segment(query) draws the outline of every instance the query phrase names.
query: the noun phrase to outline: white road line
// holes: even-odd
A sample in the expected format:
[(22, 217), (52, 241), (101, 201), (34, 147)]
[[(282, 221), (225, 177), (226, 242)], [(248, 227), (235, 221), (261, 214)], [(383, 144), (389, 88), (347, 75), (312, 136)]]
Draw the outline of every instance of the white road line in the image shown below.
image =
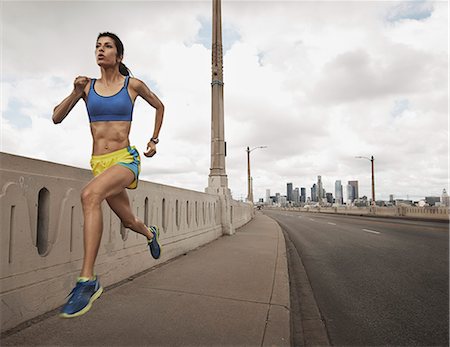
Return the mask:
[(376, 234), (380, 234), (380, 232), (375, 231), (367, 229), (362, 229), (362, 230), (367, 232)]
[(328, 222), (328, 224), (332, 225), (336, 225), (336, 223)]
[(313, 219), (309, 218), (310, 221), (316, 221)]
[(298, 218), (303, 218), (300, 216), (298, 216)]

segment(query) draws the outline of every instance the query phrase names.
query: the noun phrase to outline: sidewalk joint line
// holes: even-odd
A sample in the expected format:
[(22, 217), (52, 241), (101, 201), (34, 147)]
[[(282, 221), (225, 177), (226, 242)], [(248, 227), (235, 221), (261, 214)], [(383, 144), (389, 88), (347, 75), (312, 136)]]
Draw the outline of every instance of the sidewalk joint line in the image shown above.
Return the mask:
[[(178, 290), (174, 289), (162, 288), (147, 287), (146, 289), (150, 289), (153, 290), (170, 292), (184, 294), (199, 296), (213, 298), (221, 299), (240, 302), (254, 303), (257, 304), (268, 305), (271, 303), (269, 302), (264, 302), (260, 301), (243, 299), (228, 297), (216, 295), (208, 294), (197, 293), (188, 291)], [(278, 305), (281, 306), (283, 305)]]

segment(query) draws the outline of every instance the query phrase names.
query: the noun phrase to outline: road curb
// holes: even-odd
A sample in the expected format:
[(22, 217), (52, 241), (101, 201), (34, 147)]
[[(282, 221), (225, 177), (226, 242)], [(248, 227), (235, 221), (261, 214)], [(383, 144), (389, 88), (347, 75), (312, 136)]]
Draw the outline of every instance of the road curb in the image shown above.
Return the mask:
[(282, 223), (277, 222), (284, 235), (288, 265), (290, 290), (291, 312), (291, 335), (292, 345), (297, 346), (329, 346), (331, 345), (323, 318), (317, 305), (309, 279), (299, 253), (290, 239), (288, 234), (284, 229)]
[(288, 266), (287, 253), (284, 236), (283, 232), (278, 223), (271, 218), (263, 215), (270, 219), (276, 229), (277, 235), (277, 253), (273, 283), (273, 287), (270, 299), (266, 325), (263, 340), (261, 346), (288, 346), (292, 345), (290, 314), (290, 292)]
[[(421, 217), (407, 216), (380, 215), (361, 213), (336, 213), (328, 211), (313, 211), (315, 210), (308, 211), (286, 210), (278, 210), (279, 211), (293, 212), (300, 213), (321, 214), (337, 216), (360, 217), (378, 218), (383, 219), (383, 218), (397, 220), (403, 220), (429, 222), (434, 222), (450, 224), (450, 219), (430, 218)], [(274, 209), (272, 210), (276, 210), (278, 209)]]

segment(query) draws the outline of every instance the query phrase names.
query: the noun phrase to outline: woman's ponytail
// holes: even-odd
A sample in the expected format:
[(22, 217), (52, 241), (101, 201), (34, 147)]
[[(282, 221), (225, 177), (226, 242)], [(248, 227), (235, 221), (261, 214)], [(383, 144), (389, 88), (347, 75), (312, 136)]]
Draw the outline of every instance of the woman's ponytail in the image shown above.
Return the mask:
[(119, 67), (119, 72), (124, 76), (128, 76), (130, 75), (130, 71), (126, 66), (124, 63), (120, 62)]

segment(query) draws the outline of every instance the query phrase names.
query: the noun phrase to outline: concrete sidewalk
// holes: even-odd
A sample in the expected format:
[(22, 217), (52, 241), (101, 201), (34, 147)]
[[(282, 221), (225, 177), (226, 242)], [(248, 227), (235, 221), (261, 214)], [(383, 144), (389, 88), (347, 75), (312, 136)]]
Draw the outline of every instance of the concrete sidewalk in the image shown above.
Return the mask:
[(154, 345), (163, 346), (201, 346), (238, 345), (255, 346), (290, 345), (290, 318), (289, 283), (284, 236), (277, 222), (258, 212), (253, 220), (238, 230), (235, 235), (222, 237), (200, 248), (131, 279), (127, 282), (107, 289), (86, 315), (72, 319), (60, 319), (56, 314), (3, 339), (1, 345), (21, 345), (132, 346)]

